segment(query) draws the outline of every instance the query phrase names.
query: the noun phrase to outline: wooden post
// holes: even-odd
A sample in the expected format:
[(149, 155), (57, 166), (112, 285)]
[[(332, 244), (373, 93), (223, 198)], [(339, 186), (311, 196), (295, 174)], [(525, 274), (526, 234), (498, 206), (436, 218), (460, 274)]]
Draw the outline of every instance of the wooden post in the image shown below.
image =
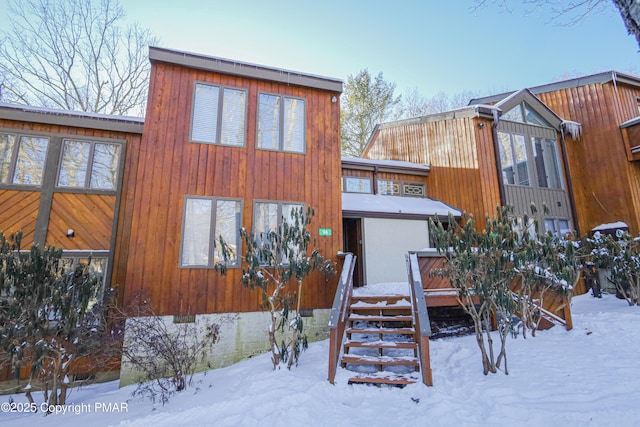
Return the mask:
[(430, 360), (429, 337), (427, 336), (422, 336), (421, 339), (421, 355), (420, 353), (423, 381), (426, 386), (433, 386), (432, 371), (430, 365)]
[(572, 319), (570, 305), (570, 299), (564, 295), (563, 300), (563, 305), (564, 303), (563, 310), (564, 316), (566, 323), (566, 327), (567, 331), (569, 331), (573, 329)]

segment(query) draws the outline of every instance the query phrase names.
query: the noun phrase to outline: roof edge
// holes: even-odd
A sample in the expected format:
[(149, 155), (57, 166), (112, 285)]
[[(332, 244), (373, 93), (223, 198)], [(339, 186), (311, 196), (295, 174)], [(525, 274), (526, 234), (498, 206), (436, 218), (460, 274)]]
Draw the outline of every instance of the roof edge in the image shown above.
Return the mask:
[(0, 103), (0, 119), (46, 124), (111, 131), (127, 133), (142, 134), (144, 123), (144, 118), (128, 116), (121, 116), (68, 110), (52, 109), (14, 104)]
[(191, 68), (238, 76), (270, 81), (342, 93), (343, 89), (343, 80), (266, 66), (217, 57), (182, 51), (149, 46), (149, 58), (151, 62), (155, 61), (169, 63)]

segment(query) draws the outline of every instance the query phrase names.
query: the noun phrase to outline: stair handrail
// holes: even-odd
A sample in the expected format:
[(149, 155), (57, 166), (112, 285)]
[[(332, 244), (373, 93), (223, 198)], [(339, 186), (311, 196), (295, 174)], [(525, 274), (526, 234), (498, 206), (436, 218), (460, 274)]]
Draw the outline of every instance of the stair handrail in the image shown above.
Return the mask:
[(343, 340), (353, 289), (353, 274), (357, 257), (351, 253), (346, 253), (332, 308), (330, 313), (329, 326), (330, 337), (329, 340), (329, 358), (328, 379), (330, 383), (334, 384), (337, 367), (342, 346)]
[(411, 299), (414, 322), (414, 326), (416, 333), (415, 340), (417, 344), (420, 367), (423, 383), (428, 386), (433, 386), (432, 371), (430, 365), (429, 340), (432, 333), (430, 323), (419, 266), (416, 253), (409, 253), (406, 257), (407, 270), (411, 295)]

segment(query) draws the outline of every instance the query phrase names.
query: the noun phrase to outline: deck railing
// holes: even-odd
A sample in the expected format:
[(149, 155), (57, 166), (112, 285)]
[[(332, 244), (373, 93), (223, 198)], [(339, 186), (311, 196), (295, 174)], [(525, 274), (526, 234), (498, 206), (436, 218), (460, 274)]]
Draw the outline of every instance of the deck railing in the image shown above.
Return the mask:
[(418, 348), (418, 354), (423, 383), (428, 386), (433, 386), (432, 371), (430, 365), (429, 340), (431, 333), (430, 323), (420, 271), (417, 257), (415, 253), (410, 253), (406, 258), (408, 276), (411, 295), (415, 334), (415, 338)]
[(349, 309), (351, 304), (351, 300), (353, 288), (353, 274), (357, 257), (351, 253), (346, 253), (344, 260), (343, 266), (330, 315), (329, 325), (330, 333), (328, 379), (330, 383), (334, 383), (338, 363), (342, 347), (344, 333), (346, 326)]

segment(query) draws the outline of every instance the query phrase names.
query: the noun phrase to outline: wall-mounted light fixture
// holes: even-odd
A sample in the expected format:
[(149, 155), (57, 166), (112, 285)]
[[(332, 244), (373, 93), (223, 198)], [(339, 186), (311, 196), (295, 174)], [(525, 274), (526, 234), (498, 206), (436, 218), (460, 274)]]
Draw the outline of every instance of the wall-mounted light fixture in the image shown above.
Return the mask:
[(66, 235), (66, 237), (70, 238), (74, 238), (75, 236), (75, 231), (72, 229), (68, 229)]
[(485, 123), (483, 122), (479, 122), (478, 125), (478, 127), (483, 128), (485, 125)]
[(336, 96), (332, 96), (331, 98), (331, 102), (334, 103), (338, 102), (337, 101), (337, 97)]

